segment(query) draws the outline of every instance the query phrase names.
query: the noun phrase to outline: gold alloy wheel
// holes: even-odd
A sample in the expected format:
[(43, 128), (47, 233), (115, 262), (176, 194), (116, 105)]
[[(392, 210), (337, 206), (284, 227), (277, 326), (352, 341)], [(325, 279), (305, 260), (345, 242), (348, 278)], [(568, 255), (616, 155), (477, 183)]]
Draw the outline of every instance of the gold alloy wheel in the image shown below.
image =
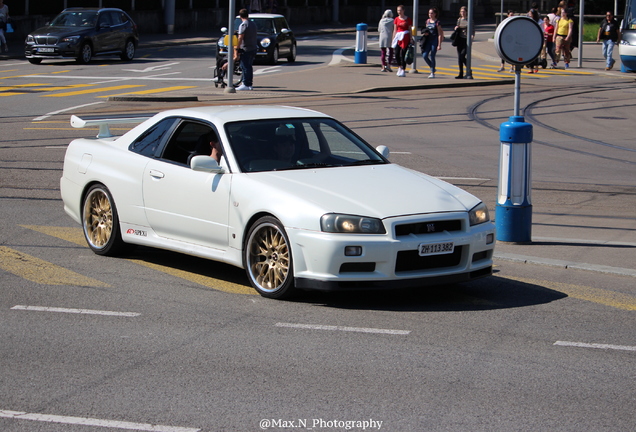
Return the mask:
[(291, 267), (291, 255), (287, 238), (282, 228), (276, 219), (270, 217), (266, 217), (258, 221), (251, 230), (248, 238), (246, 256), (246, 267), (251, 284), (264, 296), (278, 298), (286, 295), (293, 282)]
[(84, 202), (83, 220), (84, 224), (84, 231), (90, 246), (94, 249), (102, 249), (107, 246), (113, 234), (113, 211), (110, 198), (106, 192), (100, 188), (94, 188), (88, 194)]

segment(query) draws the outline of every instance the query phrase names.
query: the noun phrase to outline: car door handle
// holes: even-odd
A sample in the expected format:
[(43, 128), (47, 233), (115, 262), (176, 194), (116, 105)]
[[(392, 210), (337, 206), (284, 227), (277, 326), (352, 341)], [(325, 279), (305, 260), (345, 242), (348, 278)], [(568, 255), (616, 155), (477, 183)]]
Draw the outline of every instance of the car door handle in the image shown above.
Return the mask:
[(152, 168), (149, 172), (150, 176), (155, 178), (160, 179), (165, 177), (164, 173), (161, 172), (153, 169)]

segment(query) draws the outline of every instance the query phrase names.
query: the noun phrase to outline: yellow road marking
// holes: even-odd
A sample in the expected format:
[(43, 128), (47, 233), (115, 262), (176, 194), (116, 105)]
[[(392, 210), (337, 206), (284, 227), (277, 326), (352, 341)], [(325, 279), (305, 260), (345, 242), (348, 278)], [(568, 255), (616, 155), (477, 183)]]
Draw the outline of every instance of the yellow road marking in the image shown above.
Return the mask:
[(28, 280), (41, 284), (52, 285), (68, 285), (98, 287), (108, 287), (111, 286), (98, 280), (81, 275), (72, 271), (35, 257), (4, 246), (0, 246), (0, 267), (6, 271)]
[(497, 277), (540, 286), (564, 293), (569, 297), (587, 301), (624, 310), (636, 311), (636, 297), (627, 294), (596, 288), (586, 286), (540, 280), (497, 275)]
[(42, 87), (45, 86), (50, 86), (50, 84), (36, 83), (29, 84), (22, 84), (10, 86), (6, 86), (0, 87), (0, 91), (13, 90), (17, 90), (24, 89), (28, 87), (37, 87), (36, 90), (39, 91), (44, 91), (67, 90), (77, 88), (95, 86), (92, 84), (78, 84), (62, 86), (54, 87)]
[(28, 93), (14, 92), (0, 92), (0, 97), (4, 96), (8, 96), (23, 95)]
[(193, 88), (197, 86), (176, 86), (172, 87), (169, 87), (156, 89), (152, 89), (139, 91), (135, 91), (110, 95), (102, 96), (98, 96), (98, 98), (106, 98), (114, 96), (127, 95), (136, 95), (149, 94), (163, 92), (173, 91)]
[(50, 95), (43, 95), (40, 97), (63, 97), (72, 96), (91, 93), (96, 93), (101, 92), (118, 90), (130, 88), (142, 87), (146, 85), (123, 85), (121, 86), (107, 87), (76, 91), (72, 92), (59, 93)]
[[(255, 295), (256, 291), (249, 287), (242, 285), (217, 279), (207, 276), (189, 272), (170, 267), (152, 263), (137, 259), (128, 259), (126, 260), (173, 276), (178, 277), (215, 290), (231, 293), (242, 294)], [(87, 246), (83, 233), (81, 228), (55, 227), (45, 226), (19, 225), (22, 227), (83, 246)]]

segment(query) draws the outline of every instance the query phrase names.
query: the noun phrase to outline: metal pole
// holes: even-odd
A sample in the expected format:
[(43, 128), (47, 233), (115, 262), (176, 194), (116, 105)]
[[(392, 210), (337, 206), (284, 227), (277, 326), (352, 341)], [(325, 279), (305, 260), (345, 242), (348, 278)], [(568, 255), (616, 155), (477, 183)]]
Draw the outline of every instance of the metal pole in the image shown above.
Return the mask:
[(579, 22), (578, 49), (579, 49), (578, 56), (577, 64), (579, 68), (582, 68), (583, 52), (583, 40), (584, 6), (584, 0), (580, 0)]
[[(413, 64), (412, 62), (410, 73), (418, 73), (417, 68), (417, 43), (415, 43), (415, 39), (417, 35), (418, 26), (419, 4), (419, 0), (414, 0), (413, 9), (413, 26), (414, 30), (411, 31), (411, 38), (413, 39), (414, 49)], [(414, 31), (415, 35), (412, 35)]]
[(521, 65), (515, 65), (515, 73), (514, 96), (514, 105), (513, 116), (520, 116), (520, 93), (521, 71)]
[(233, 57), (234, 49), (233, 42), (234, 30), (235, 8), (235, 0), (229, 0), (228, 27), (228, 32), (227, 30), (228, 38), (227, 50), (228, 60), (228, 84), (225, 89), (223, 93), (235, 93), (236, 91), (233, 84), (233, 77), (234, 61)]
[(466, 72), (465, 79), (473, 79), (471, 66), (472, 48), (472, 36), (474, 32), (473, 14), (474, 10), (474, 0), (468, 0), (468, 6), (467, 10), (468, 14), (467, 41), (466, 68)]

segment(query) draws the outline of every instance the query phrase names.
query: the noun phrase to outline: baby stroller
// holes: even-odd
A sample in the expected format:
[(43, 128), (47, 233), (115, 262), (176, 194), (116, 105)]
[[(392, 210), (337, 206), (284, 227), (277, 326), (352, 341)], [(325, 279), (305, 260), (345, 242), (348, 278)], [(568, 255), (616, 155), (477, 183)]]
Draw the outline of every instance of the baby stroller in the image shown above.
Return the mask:
[[(227, 53), (228, 52), (217, 55), (216, 62), (216, 66), (214, 69), (214, 76), (213, 81), (216, 87), (226, 88), (227, 84), (225, 80), (228, 73), (227, 69), (228, 67), (228, 58)], [(240, 68), (239, 61), (235, 60), (233, 63), (233, 84), (234, 88), (242, 84), (242, 72)], [(229, 41), (227, 34), (224, 37), (226, 48)], [(237, 41), (236, 35), (233, 41), (236, 45)]]

